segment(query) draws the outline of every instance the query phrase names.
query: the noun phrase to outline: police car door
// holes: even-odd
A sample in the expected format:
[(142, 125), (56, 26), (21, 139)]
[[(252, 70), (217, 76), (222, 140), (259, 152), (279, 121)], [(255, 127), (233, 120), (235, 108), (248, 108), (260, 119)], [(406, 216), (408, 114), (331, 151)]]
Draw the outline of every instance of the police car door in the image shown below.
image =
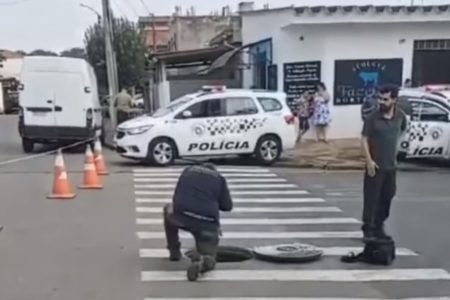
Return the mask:
[(186, 156), (209, 155), (215, 152), (214, 148), (217, 143), (217, 136), (211, 126), (222, 113), (222, 99), (207, 99), (193, 104), (175, 116), (172, 126), (173, 130), (172, 131), (176, 141), (180, 156)]
[(450, 132), (449, 111), (446, 107), (437, 102), (424, 99), (412, 100), (413, 108), (413, 114), (408, 128), (407, 137), (409, 144), (407, 157), (414, 158), (447, 158), (449, 155), (449, 136)]
[(261, 135), (260, 132), (264, 124), (263, 119), (264, 116), (258, 113), (258, 107), (254, 98), (247, 96), (230, 96), (224, 98), (224, 117), (219, 119), (223, 144), (221, 143), (221, 151), (226, 154), (237, 154), (250, 153), (254, 151), (258, 139)]

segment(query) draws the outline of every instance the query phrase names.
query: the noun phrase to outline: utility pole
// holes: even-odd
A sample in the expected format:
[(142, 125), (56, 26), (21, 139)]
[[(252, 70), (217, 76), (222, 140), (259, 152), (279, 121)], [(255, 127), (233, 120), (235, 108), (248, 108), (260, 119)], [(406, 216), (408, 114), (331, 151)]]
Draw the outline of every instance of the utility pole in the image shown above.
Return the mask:
[(111, 10), (109, 0), (102, 0), (103, 16), (103, 22), (105, 34), (105, 51), (108, 83), (110, 99), (109, 106), (110, 115), (111, 123), (111, 129), (115, 131), (116, 126), (117, 122), (114, 105), (115, 99), (116, 94), (117, 96), (118, 90), (117, 71), (115, 54), (113, 49), (112, 42), (112, 23)]

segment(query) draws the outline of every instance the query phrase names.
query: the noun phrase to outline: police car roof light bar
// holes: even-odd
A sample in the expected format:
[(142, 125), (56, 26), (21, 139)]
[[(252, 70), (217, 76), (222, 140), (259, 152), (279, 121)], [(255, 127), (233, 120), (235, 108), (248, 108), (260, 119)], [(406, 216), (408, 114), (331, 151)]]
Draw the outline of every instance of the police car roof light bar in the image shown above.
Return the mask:
[(226, 90), (226, 86), (224, 85), (204, 85), (206, 86), (202, 86), (202, 91), (215, 92), (224, 92)]
[(450, 85), (446, 84), (440, 84), (436, 85), (427, 85), (425, 86), (425, 90), (428, 92), (432, 92), (445, 91), (450, 90)]

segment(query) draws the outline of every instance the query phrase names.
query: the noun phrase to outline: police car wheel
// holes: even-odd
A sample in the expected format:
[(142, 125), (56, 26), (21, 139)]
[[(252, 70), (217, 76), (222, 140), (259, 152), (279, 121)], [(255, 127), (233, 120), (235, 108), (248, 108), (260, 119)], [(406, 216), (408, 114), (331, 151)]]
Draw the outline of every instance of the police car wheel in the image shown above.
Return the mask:
[(281, 154), (281, 144), (278, 138), (272, 135), (268, 135), (261, 138), (258, 142), (256, 149), (256, 153), (255, 153), (257, 160), (261, 163), (265, 165), (269, 165), (273, 163), (278, 159)]
[(175, 159), (176, 153), (175, 145), (171, 140), (164, 138), (158, 138), (151, 142), (149, 146), (147, 160), (152, 164), (160, 166), (171, 165)]

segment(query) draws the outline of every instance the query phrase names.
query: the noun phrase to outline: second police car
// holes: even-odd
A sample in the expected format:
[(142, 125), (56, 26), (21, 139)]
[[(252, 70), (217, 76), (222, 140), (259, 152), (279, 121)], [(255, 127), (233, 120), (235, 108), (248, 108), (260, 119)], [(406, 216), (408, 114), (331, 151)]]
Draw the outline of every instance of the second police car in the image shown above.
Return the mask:
[(227, 89), (223, 87), (205, 87), (201, 91), (181, 97), (150, 115), (146, 115), (130, 120), (119, 125), (114, 140), (118, 153), (124, 157), (144, 161), (161, 166), (172, 164), (176, 158), (203, 156), (254, 155), (261, 164), (268, 165), (274, 163), (280, 156), (283, 151), (294, 148), (298, 134), (298, 123), (288, 107), (285, 93), (234, 89)]
[(400, 93), (400, 99), (409, 103), (410, 107), (408, 114), (409, 124), (406, 132), (402, 138), (399, 147), (400, 155), (405, 158), (432, 158), (450, 160), (450, 103), (449, 99), (440, 94), (436, 94), (436, 91), (431, 91), (427, 88), (418, 88), (416, 89), (403, 89)]

